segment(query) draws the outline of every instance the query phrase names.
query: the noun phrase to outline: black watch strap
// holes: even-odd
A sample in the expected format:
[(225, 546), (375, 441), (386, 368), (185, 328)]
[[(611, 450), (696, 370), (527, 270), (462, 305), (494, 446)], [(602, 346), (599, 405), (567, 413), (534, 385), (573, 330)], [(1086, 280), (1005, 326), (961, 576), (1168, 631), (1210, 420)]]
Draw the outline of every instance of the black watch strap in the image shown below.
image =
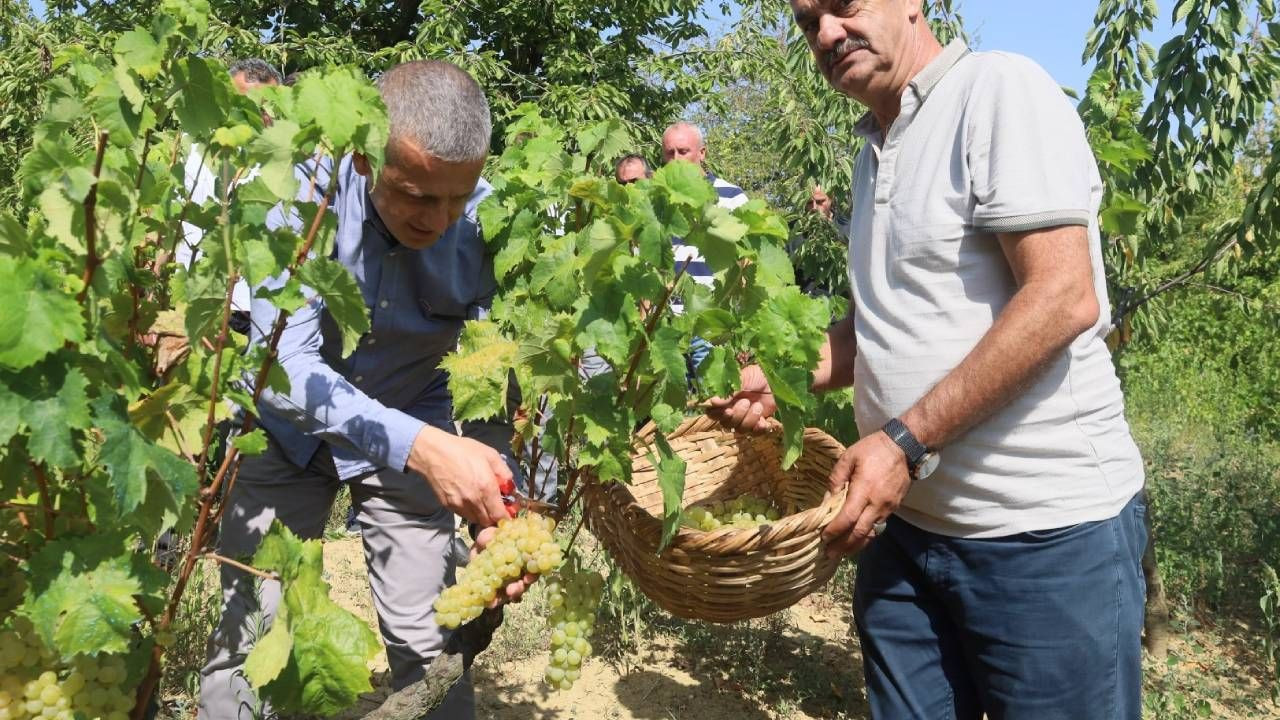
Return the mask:
[(921, 443), (901, 421), (896, 418), (891, 418), (881, 429), (904, 451), (909, 469), (914, 474), (920, 462), (928, 452), (927, 448)]

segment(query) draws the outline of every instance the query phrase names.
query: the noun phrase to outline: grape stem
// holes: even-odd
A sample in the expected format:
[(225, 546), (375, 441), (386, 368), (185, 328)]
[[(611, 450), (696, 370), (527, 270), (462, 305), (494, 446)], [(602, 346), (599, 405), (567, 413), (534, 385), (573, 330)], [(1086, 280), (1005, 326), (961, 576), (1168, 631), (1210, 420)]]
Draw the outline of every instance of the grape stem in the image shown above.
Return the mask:
[(274, 573), (266, 572), (211, 551), (208, 551), (201, 554), (202, 558), (209, 559), (238, 569), (245, 572), (267, 580), (279, 580), (279, 576)]

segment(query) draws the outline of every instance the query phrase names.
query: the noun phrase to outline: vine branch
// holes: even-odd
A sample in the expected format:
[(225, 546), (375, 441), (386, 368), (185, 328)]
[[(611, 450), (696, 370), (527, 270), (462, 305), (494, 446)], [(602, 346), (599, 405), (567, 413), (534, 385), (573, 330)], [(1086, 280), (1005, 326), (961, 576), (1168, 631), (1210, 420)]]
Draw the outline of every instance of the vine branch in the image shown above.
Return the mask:
[(274, 573), (266, 572), (211, 551), (201, 553), (201, 557), (218, 562), (235, 568), (252, 575), (268, 580), (279, 580), (279, 576)]
[(94, 181), (83, 202), (85, 217), (86, 259), (85, 266), (82, 276), (82, 288), (76, 298), (77, 303), (83, 304), (86, 298), (95, 272), (102, 260), (97, 256), (97, 235), (96, 206), (99, 183), (109, 133), (103, 129), (98, 135), (93, 174)]

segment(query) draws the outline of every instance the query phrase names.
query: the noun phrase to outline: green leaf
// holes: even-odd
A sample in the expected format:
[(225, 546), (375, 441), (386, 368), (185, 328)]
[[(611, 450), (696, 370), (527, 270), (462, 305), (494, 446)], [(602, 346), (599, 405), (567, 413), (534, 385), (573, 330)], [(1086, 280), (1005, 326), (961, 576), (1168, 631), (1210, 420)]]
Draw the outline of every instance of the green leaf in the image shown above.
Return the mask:
[(663, 520), (663, 532), (658, 549), (659, 554), (666, 549), (679, 530), (687, 465), (685, 461), (676, 455), (663, 434), (655, 433), (654, 439), (658, 449), (658, 458), (655, 463), (658, 473), (658, 481), (663, 494), (664, 515)]
[(363, 693), (371, 690), (367, 662), (380, 650), (380, 643), (364, 622), (329, 599), (329, 587), (323, 578), (322, 544), (317, 540), (302, 542), (277, 520), (272, 525), (254, 558), (255, 567), (277, 572), (280, 577), (282, 596), (278, 612), (267, 635), (250, 653), (245, 662), (246, 675), (275, 710), (285, 714), (330, 716), (350, 706)]
[(32, 249), (26, 228), (19, 223), (9, 212), (0, 211), (0, 254), (19, 256), (30, 254)]
[(740, 379), (740, 369), (733, 352), (730, 348), (723, 346), (715, 346), (708, 355), (698, 367), (697, 372), (704, 390), (710, 397), (728, 397), (737, 390)]
[(514, 367), (519, 345), (502, 336), (497, 325), (489, 321), (468, 321), (464, 326), (457, 350), (444, 358), (439, 366), (449, 374), (449, 388), (454, 404), (454, 418), (461, 421), (486, 419), (505, 415), (509, 370)]
[(118, 543), (105, 542), (103, 537), (97, 535), (49, 542), (31, 561), (31, 587), (26, 605), (28, 617), (45, 643), (65, 657), (76, 654), (123, 653), (130, 649), (133, 639), (133, 626), (142, 619), (134, 598), (143, 592), (143, 587), (132, 571), (132, 552), (119, 553)]
[(324, 74), (310, 73), (303, 76), (294, 88), (295, 110), (302, 125), (315, 124), (329, 140), (333, 151), (338, 152), (348, 149), (354, 149), (370, 155), (375, 167), (380, 167), (387, 135), (385, 113), (385, 108), (376, 89), (352, 68), (344, 68)]
[(655, 172), (652, 182), (656, 186), (666, 189), (671, 203), (695, 209), (700, 209), (717, 199), (717, 193), (698, 166), (688, 162), (679, 161), (669, 163)]
[(174, 86), (170, 95), (175, 98), (174, 110), (184, 131), (197, 138), (207, 137), (217, 128), (223, 124), (234, 91), (225, 72), (220, 68), (215, 72), (209, 61), (197, 56), (191, 56), (178, 60), (173, 67)]
[(183, 507), (198, 488), (195, 470), (190, 464), (149, 440), (129, 423), (125, 414), (116, 409), (108, 395), (93, 402), (94, 422), (105, 437), (98, 459), (107, 468), (109, 480), (121, 519), (131, 518), (145, 529), (156, 529), (156, 518), (132, 512), (149, 499), (156, 501), (150, 505), (164, 511), (158, 526), (176, 522), (182, 514)]
[(296, 138), (301, 128), (295, 123), (286, 119), (277, 119), (272, 125), (261, 132), (249, 145), (249, 157), (259, 164), (260, 172), (259, 178), (277, 199), (285, 201), (294, 200), (298, 191), (299, 185), (295, 172), (294, 154), (296, 145)]
[(145, 80), (152, 80), (161, 72), (163, 58), (163, 49), (155, 40), (151, 34), (140, 29), (123, 32), (116, 40), (114, 51), (120, 61), (132, 69)]
[[(9, 383), (15, 398), (22, 398), (19, 414), (14, 420), (29, 430), (28, 451), (33, 459), (45, 462), (54, 467), (73, 467), (78, 465), (81, 454), (75, 444), (75, 431), (90, 428), (91, 420), (86, 392), (88, 381), (79, 369), (68, 369), (65, 365), (51, 361), (25, 371)], [(6, 433), (0, 427), (0, 440), (7, 441)], [(0, 388), (0, 395), (4, 394), (4, 389)]]
[(238, 449), (242, 455), (254, 456), (259, 455), (266, 451), (268, 444), (267, 434), (260, 428), (256, 428), (248, 433), (237, 436), (233, 442), (234, 447)]
[(267, 299), (278, 309), (291, 313), (295, 312), (306, 304), (308, 300), (301, 283), (297, 277), (290, 277), (284, 284), (277, 288), (260, 287), (255, 293), (255, 298)]
[(0, 367), (18, 370), (33, 365), (48, 354), (68, 343), (77, 344), (84, 341), (83, 318), (80, 307), (63, 287), (64, 278), (45, 265), (33, 260), (0, 256), (0, 306), (5, 309), (0, 315)]
[(324, 301), (326, 310), (336, 322), (342, 334), (342, 357), (349, 356), (355, 349), (361, 336), (370, 330), (369, 314), (359, 287), (347, 268), (335, 260), (325, 257), (309, 259), (299, 268), (298, 276), (302, 284), (314, 290)]
[(91, 160), (75, 151), (71, 137), (61, 135), (55, 138), (45, 138), (36, 143), (23, 159), (21, 174), (28, 192), (33, 195), (43, 192), (49, 185), (56, 184), (63, 188), (67, 197), (75, 203), (82, 202), (96, 181), (91, 169)]
[(293, 647), (293, 638), (289, 631), (287, 617), (282, 620), (274, 623), (265, 636), (256, 643), (244, 662), (243, 671), (245, 676), (254, 687), (261, 687), (276, 679), (288, 665)]

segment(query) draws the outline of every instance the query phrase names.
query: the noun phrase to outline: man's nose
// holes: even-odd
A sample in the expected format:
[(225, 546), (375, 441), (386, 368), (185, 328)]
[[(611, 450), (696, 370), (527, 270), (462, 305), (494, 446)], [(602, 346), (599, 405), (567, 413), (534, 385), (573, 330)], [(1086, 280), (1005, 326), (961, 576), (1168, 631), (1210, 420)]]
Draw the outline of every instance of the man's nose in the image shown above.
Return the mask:
[(818, 19), (819, 26), (816, 38), (818, 49), (828, 51), (834, 48), (847, 34), (839, 18), (831, 14), (823, 14)]
[(442, 234), (452, 223), (448, 207), (443, 204), (438, 204), (422, 211), (419, 216), (419, 222), (423, 228)]

